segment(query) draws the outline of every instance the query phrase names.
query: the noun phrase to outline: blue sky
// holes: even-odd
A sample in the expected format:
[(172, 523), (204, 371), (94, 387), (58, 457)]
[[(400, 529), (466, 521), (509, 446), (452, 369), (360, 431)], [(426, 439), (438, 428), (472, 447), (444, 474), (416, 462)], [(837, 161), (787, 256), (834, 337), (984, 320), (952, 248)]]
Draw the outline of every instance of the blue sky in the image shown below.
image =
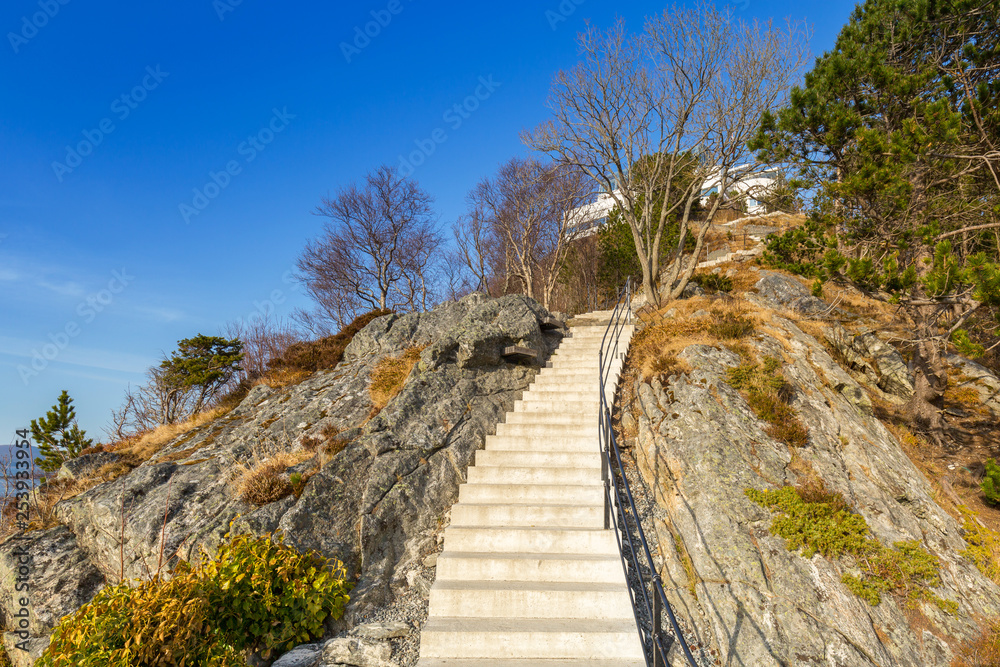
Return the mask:
[[(518, 133), (547, 119), (545, 103), (552, 74), (577, 62), (575, 35), (588, 21), (603, 28), (622, 15), (634, 30), (663, 3), (591, 0), (491, 3), (434, 3), (409, 0), (275, 4), (243, 0), (178, 0), (172, 3), (88, 2), (81, 0), (7, 0), (0, 9), (0, 294), (0, 443), (11, 441), (15, 429), (44, 414), (64, 388), (73, 396), (81, 426), (98, 437), (128, 384), (142, 383), (144, 370), (187, 336), (218, 333), (225, 323), (267, 309), (282, 317), (308, 304), (289, 277), (297, 255), (323, 222), (311, 213), (322, 197), (384, 162), (397, 164), (421, 145), (435, 149), (412, 174), (434, 197), (442, 224), (448, 225), (463, 212), (466, 193), (502, 161), (526, 153)], [(817, 54), (829, 49), (854, 4), (738, 1), (730, 6), (745, 18), (805, 19), (813, 28), (812, 50)], [(478, 108), (461, 116), (448, 110), (479, 93)]]

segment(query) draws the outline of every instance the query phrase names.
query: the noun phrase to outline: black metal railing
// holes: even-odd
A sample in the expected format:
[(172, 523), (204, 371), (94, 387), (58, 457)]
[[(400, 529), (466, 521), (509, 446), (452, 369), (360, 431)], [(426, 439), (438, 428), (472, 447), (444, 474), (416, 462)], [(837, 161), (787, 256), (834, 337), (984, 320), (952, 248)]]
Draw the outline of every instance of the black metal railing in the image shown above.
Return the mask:
[(612, 424), (611, 404), (614, 398), (613, 392), (609, 403), (607, 382), (622, 368), (625, 350), (618, 343), (624, 327), (633, 323), (632, 300), (632, 283), (629, 279), (612, 311), (611, 320), (602, 339), (599, 355), (600, 404), (599, 409), (600, 443), (605, 494), (605, 528), (615, 531), (636, 622), (645, 653), (646, 662), (649, 667), (662, 667), (666, 665), (666, 657), (671, 641), (662, 624), (662, 612), (666, 611), (674, 638), (679, 643), (691, 667), (697, 666), (663, 590), (662, 583), (641, 525), (632, 493), (625, 475), (622, 458)]

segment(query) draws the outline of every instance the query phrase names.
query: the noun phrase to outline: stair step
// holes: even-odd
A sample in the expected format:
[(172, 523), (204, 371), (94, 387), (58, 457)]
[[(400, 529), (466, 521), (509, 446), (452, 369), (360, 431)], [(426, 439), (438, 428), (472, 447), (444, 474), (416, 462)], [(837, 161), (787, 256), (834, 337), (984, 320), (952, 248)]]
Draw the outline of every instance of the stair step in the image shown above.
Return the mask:
[[(507, 412), (504, 424), (522, 424), (531, 425), (535, 424), (566, 425), (574, 426), (579, 424), (585, 419), (579, 414), (574, 413), (552, 412), (527, 411), (523, 412)], [(597, 420), (597, 412), (596, 408), (592, 412), (592, 421), (596, 426)]]
[(562, 398), (540, 398), (527, 394), (520, 400), (516, 401), (513, 409), (513, 413), (546, 413), (550, 414), (560, 412), (579, 416), (581, 418), (597, 417), (599, 406), (599, 399), (596, 391), (593, 397), (584, 399)]
[(475, 455), (475, 467), (497, 467), (501, 466), (518, 467), (550, 467), (583, 468), (601, 469), (602, 465), (601, 457), (596, 448), (591, 451), (578, 453), (571, 452), (491, 450), (487, 449), (477, 451)]
[[(553, 405), (564, 403), (581, 404), (589, 404), (597, 407), (600, 395), (596, 380), (590, 390), (562, 390), (546, 388), (533, 388), (520, 399), (520, 403), (539, 403)], [(515, 410), (519, 404), (515, 403)]]
[[(558, 485), (552, 486), (542, 485), (506, 484), (462, 484), (459, 488), (459, 503), (482, 504), (543, 504), (547, 503), (560, 504), (603, 504), (605, 495), (604, 485), (597, 483), (581, 485)], [(451, 548), (450, 544), (445, 546)]]
[(504, 658), (496, 659), (492, 658), (472, 659), (420, 658), (416, 667), (647, 667), (644, 659), (613, 658), (605, 659), (548, 659), (534, 658), (514, 659)]
[(576, 619), (635, 620), (628, 595), (621, 584), (568, 582), (472, 581), (439, 581), (431, 587), (429, 599), (429, 617), (491, 618)]
[(527, 527), (476, 527), (450, 526), (445, 529), (445, 547), (450, 550), (459, 551), (492, 551), (508, 553), (515, 552), (554, 553), (581, 553), (611, 555), (618, 555), (618, 548), (612, 531), (599, 528)]
[(552, 505), (501, 504), (480, 504), (458, 503), (452, 506), (451, 525), (470, 527), (547, 527), (554, 526), (600, 529), (604, 526), (604, 504)]
[(598, 444), (597, 429), (592, 434), (581, 436), (558, 436), (554, 437), (542, 436), (526, 436), (492, 435), (486, 436), (486, 451), (548, 452), (555, 453), (589, 453), (598, 452)]
[(542, 385), (552, 385), (562, 387), (578, 385), (579, 390), (583, 390), (588, 389), (591, 384), (596, 385), (597, 378), (596, 373), (592, 374), (588, 377), (563, 377), (548, 375), (544, 375), (540, 372), (533, 381), (528, 390), (529, 392)]
[(438, 617), (428, 619), (421, 631), (421, 652), (428, 657), (516, 659), (531, 658), (562, 659), (598, 659), (621, 658), (643, 659), (634, 619), (615, 619), (461, 618)]
[(502, 423), (497, 425), (497, 435), (523, 436), (543, 436), (558, 437), (562, 436), (575, 437), (584, 437), (589, 436), (597, 438), (598, 432), (598, 424), (596, 420), (591, 424), (538, 424), (516, 423)]
[(438, 580), (528, 581), (572, 581), (614, 583), (619, 582), (624, 585), (625, 580), (619, 555), (520, 553), (470, 552), (445, 551), (440, 554), (437, 563), (436, 576)]
[(473, 466), (468, 469), (467, 484), (497, 484), (548, 485), (596, 483), (602, 481), (599, 468), (524, 467), (490, 466)]

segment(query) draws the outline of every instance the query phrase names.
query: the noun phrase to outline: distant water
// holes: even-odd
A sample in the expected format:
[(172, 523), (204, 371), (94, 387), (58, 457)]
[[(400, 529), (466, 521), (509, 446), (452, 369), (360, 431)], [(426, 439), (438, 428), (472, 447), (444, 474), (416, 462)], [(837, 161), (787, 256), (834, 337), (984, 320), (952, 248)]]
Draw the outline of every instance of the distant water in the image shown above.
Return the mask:
[[(5, 500), (7, 495), (14, 492), (16, 479), (15, 474), (16, 452), (17, 448), (11, 444), (6, 446), (0, 446), (0, 497)], [(39, 481), (45, 477), (45, 472), (36, 466), (33, 471), (34, 477), (32, 478), (33, 486), (37, 485)], [(37, 450), (32, 446), (29, 451), (32, 457), (37, 456)]]

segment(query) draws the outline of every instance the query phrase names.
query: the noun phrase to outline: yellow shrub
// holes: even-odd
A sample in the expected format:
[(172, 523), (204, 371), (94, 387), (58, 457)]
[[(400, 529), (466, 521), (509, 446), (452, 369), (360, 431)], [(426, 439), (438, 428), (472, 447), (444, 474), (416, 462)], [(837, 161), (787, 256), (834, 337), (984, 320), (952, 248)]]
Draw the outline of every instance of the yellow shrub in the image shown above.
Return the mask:
[(243, 667), (245, 652), (283, 650), (321, 635), (327, 617), (339, 618), (349, 598), (344, 568), (340, 561), (330, 561), (313, 552), (303, 554), (271, 537), (236, 536), (223, 543), (214, 558), (205, 557), (193, 567), (182, 563), (167, 581), (156, 579), (132, 587), (127, 583), (106, 587), (92, 601), (61, 621), (52, 636), (52, 642), (37, 664), (41, 667)]

